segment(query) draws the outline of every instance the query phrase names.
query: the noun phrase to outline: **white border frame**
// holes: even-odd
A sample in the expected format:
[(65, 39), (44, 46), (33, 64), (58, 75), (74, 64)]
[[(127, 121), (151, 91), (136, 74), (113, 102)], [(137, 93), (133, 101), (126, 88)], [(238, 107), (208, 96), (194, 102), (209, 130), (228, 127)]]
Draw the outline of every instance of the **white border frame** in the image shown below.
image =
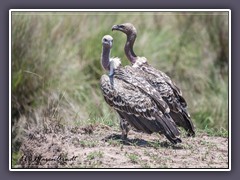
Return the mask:
[[(10, 9), (9, 12), (9, 171), (231, 171), (231, 10), (229, 9)], [(229, 107), (228, 113), (229, 115), (229, 130), (228, 128), (229, 134), (229, 138), (228, 136), (229, 144), (229, 148), (228, 146), (229, 152), (228, 151), (229, 158), (228, 156), (229, 162), (229, 168), (227, 169), (196, 169), (198, 168), (176, 169), (172, 168), (172, 169), (131, 169), (125, 168), (127, 169), (117, 169), (119, 168), (113, 169), (70, 169), (28, 169), (21, 169), (13, 168), (12, 170), (11, 163), (12, 159), (11, 144), (11, 131), (12, 133), (11, 124), (11, 20), (12, 12), (24, 12), (33, 12), (37, 11), (42, 12), (185, 12), (183, 11), (188, 12), (190, 11), (195, 12), (217, 12), (215, 11), (224, 12), (228, 12), (229, 14), (229, 79), (228, 77), (229, 85), (228, 93)]]

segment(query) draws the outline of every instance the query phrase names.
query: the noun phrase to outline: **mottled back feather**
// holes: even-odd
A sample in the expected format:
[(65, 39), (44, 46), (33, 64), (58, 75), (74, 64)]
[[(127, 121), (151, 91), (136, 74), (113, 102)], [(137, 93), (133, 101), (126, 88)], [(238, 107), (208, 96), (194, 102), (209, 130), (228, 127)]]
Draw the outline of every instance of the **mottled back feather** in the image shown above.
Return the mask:
[(177, 125), (182, 127), (188, 132), (188, 136), (189, 135), (195, 136), (195, 129), (189, 114), (187, 110), (187, 104), (184, 98), (183, 98), (181, 90), (177, 87), (173, 81), (164, 73), (159, 70), (158, 70), (151, 66), (147, 63), (144, 63), (139, 66), (134, 68), (142, 70), (138, 73), (141, 74), (151, 85), (151, 86), (161, 94), (162, 98), (168, 105), (170, 109), (170, 114)]
[[(118, 67), (115, 71), (113, 78), (113, 84), (111, 84), (112, 81), (110, 77), (106, 75), (103, 75), (100, 82), (102, 91), (105, 99), (107, 103), (111, 106), (119, 113), (134, 127), (139, 130), (147, 133), (160, 132), (162, 133), (173, 143), (181, 142), (180, 138), (178, 137), (180, 134), (178, 129), (174, 121), (172, 120), (167, 111), (168, 107), (164, 101), (159, 99), (160, 97), (158, 92), (151, 88), (149, 88), (150, 86), (146, 81), (142, 80), (142, 84), (138, 84), (136, 79), (132, 77), (127, 68)], [(152, 98), (152, 96), (156, 96), (156, 98)]]

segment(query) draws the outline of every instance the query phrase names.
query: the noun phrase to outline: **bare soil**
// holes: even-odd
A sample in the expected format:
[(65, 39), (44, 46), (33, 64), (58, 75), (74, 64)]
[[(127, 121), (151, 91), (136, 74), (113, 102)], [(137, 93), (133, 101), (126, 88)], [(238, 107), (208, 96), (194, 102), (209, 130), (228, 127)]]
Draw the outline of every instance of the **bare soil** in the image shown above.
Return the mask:
[(228, 168), (228, 138), (218, 137), (211, 137), (204, 133), (198, 133), (195, 138), (189, 137), (182, 137), (182, 144), (173, 145), (164, 137), (157, 134), (149, 135), (131, 130), (129, 134), (127, 142), (123, 142), (120, 137), (121, 131), (104, 125), (98, 125), (92, 125), (65, 130), (61, 128), (54, 128), (56, 130), (46, 131), (35, 130), (26, 134), (26, 137), (23, 142), (20, 150), (21, 156), (15, 168)]

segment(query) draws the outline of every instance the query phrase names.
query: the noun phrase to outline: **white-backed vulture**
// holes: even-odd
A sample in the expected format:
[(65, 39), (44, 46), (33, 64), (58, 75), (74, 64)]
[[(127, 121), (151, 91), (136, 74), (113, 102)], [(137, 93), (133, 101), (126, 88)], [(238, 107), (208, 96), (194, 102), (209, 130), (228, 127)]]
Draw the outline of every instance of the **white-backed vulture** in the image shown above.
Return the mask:
[(116, 110), (120, 117), (120, 126), (122, 130), (122, 138), (126, 140), (129, 129), (127, 124), (129, 124), (138, 130), (150, 134), (154, 132), (157, 132), (165, 135), (168, 140), (174, 144), (181, 142), (181, 140), (179, 137), (180, 133), (175, 123), (169, 114), (169, 108), (167, 104), (161, 97), (161, 96), (155, 89), (151, 88), (151, 86), (147, 81), (140, 77), (135, 79), (135, 69), (130, 66), (123, 67), (119, 58), (110, 58), (110, 53), (112, 46), (113, 42), (113, 38), (109, 35), (105, 35), (102, 39), (102, 47), (101, 62), (102, 66), (110, 75), (102, 75), (100, 81), (100, 85), (104, 98), (108, 105), (109, 105)]
[(120, 31), (126, 34), (127, 38), (124, 48), (125, 53), (128, 59), (131, 63), (133, 68), (143, 70), (136, 76), (140, 76), (146, 79), (152, 86), (156, 90), (160, 93), (162, 97), (168, 105), (170, 109), (170, 115), (177, 125), (184, 128), (187, 132), (187, 136), (195, 136), (195, 129), (187, 109), (187, 104), (185, 100), (182, 95), (181, 91), (170, 78), (163, 72), (153, 67), (148, 63), (146, 58), (137, 56), (133, 51), (133, 47), (137, 34), (136, 28), (130, 23), (123, 23), (125, 24), (115, 25), (111, 28), (114, 30)]

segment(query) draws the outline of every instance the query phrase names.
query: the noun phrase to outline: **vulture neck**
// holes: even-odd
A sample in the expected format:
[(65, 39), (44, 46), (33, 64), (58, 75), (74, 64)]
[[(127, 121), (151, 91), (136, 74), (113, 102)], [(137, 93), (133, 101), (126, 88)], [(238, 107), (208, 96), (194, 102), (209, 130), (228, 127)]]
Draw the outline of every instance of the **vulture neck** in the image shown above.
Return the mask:
[(110, 55), (111, 49), (109, 48), (104, 47), (102, 48), (101, 63), (102, 65), (105, 70), (109, 71), (110, 69)]
[(125, 53), (127, 57), (131, 62), (133, 64), (136, 62), (137, 58), (137, 57), (133, 50), (133, 46), (136, 38), (136, 34), (132, 33), (134, 34), (128, 35), (127, 34), (127, 39), (124, 50), (125, 50)]

